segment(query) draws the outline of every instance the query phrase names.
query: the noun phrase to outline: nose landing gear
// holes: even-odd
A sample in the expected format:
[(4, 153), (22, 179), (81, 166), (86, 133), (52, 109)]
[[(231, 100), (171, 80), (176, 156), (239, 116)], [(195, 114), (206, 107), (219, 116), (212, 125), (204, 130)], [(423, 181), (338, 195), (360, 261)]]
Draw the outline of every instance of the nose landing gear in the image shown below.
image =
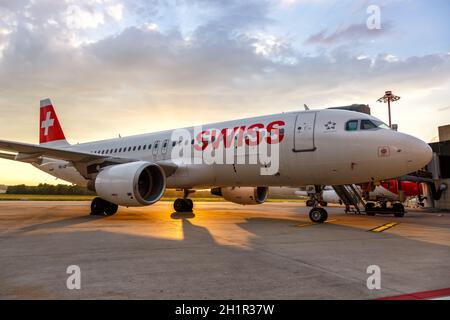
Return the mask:
[(317, 186), (315, 186), (309, 190), (310, 199), (306, 202), (306, 205), (312, 207), (312, 208), (309, 213), (309, 217), (312, 222), (317, 223), (322, 223), (326, 221), (328, 217), (328, 213), (327, 212), (323, 207), (319, 207), (320, 204), (322, 206), (327, 204), (322, 199), (323, 190), (323, 186), (315, 185)]
[(327, 211), (323, 208), (319, 207), (314, 207), (316, 208), (312, 208), (309, 213), (309, 217), (312, 222), (319, 223), (323, 223), (327, 220), (328, 216), (328, 215)]
[(191, 199), (185, 198), (179, 198), (174, 201), (174, 205), (173, 206), (175, 211), (178, 212), (191, 212), (193, 208), (193, 202)]

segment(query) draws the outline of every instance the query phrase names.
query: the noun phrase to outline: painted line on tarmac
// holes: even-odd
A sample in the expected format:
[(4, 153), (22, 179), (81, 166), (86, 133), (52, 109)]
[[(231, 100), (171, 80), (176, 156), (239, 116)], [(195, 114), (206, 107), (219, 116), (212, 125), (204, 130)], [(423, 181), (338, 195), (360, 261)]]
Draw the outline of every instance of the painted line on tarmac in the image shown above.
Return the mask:
[[(324, 224), (322, 223), (318, 223), (310, 222), (308, 223), (296, 225), (296, 227), (304, 227), (316, 225), (319, 225)], [(337, 219), (331, 219), (333, 220), (328, 220), (324, 222), (324, 223), (328, 223), (333, 222), (339, 220)]]
[(399, 224), (400, 223), (394, 222), (390, 222), (374, 228), (367, 231), (374, 232), (378, 233), (383, 232)]

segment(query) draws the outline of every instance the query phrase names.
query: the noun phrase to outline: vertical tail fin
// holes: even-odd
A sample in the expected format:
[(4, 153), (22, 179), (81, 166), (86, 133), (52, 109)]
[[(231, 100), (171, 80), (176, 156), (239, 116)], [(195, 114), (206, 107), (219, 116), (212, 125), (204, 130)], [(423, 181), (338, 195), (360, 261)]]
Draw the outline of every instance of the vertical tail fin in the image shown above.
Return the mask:
[(45, 99), (40, 101), (40, 144), (48, 144), (65, 145), (69, 145), (66, 139), (53, 106), (50, 99)]

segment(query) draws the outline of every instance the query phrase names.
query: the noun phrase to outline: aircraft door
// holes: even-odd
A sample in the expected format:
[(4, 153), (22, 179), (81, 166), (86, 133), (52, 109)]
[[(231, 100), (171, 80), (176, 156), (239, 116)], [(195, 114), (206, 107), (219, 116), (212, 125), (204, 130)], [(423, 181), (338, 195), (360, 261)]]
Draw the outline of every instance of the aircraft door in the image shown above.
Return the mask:
[(312, 152), (316, 150), (314, 138), (315, 126), (317, 112), (303, 112), (298, 114), (296, 118), (294, 138), (294, 145), (293, 152)]

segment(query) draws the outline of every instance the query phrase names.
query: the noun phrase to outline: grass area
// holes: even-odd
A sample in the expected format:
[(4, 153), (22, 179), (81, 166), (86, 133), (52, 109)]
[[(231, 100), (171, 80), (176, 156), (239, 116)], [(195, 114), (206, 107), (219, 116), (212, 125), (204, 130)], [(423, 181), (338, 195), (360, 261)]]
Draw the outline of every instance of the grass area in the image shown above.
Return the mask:
[[(24, 195), (4, 194), (0, 194), (0, 201), (91, 201), (95, 196), (83, 195)], [(208, 202), (224, 202), (225, 200), (220, 197), (192, 197), (193, 201)], [(268, 199), (267, 202), (304, 202), (304, 200), (298, 199)], [(173, 201), (178, 197), (163, 197), (160, 201)]]
[(0, 194), (0, 201), (90, 201), (95, 197), (87, 195), (25, 195), (5, 194)]

